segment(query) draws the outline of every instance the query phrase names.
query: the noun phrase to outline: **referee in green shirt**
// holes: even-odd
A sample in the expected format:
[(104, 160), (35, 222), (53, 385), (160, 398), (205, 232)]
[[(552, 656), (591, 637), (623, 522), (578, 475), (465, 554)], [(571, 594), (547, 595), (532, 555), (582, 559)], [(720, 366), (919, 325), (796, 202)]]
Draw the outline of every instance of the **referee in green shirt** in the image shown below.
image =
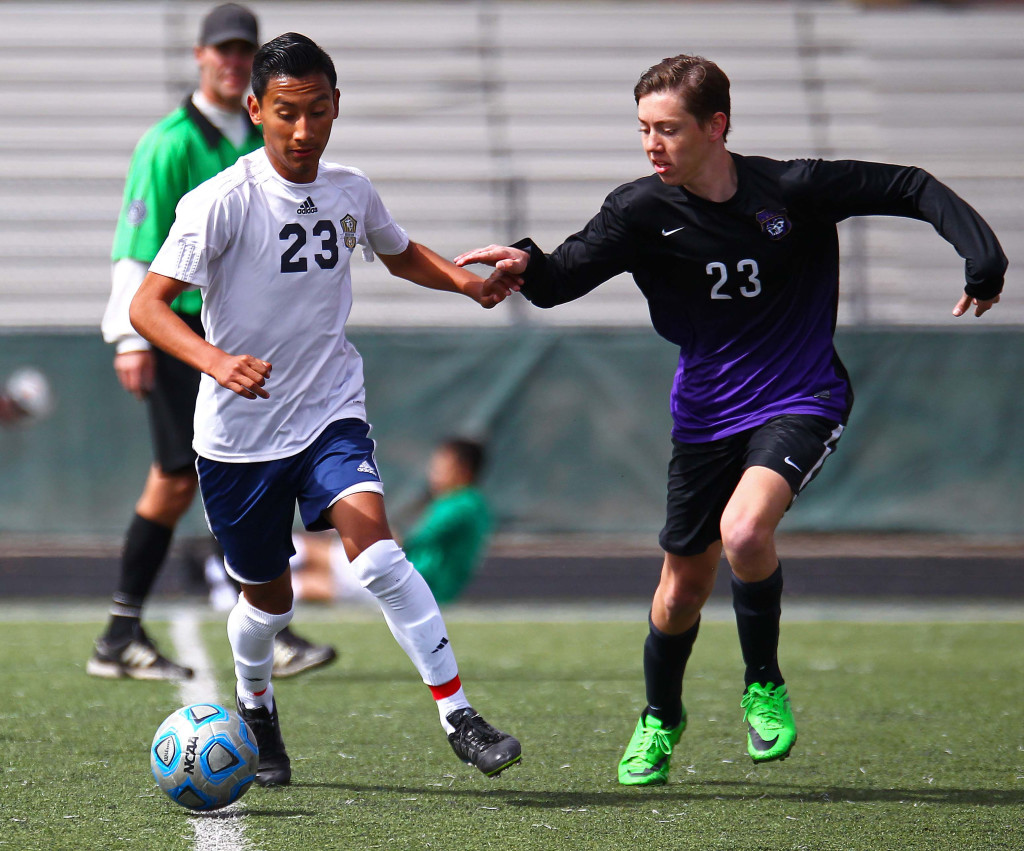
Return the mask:
[[(130, 326), (128, 307), (172, 225), (179, 198), (247, 154), (263, 146), (262, 136), (243, 106), (259, 41), (257, 20), (250, 10), (237, 4), (223, 4), (211, 10), (203, 20), (194, 53), (199, 72), (199, 86), (182, 104), (145, 133), (133, 153), (112, 248), (112, 292), (101, 325), (104, 340), (115, 345), (114, 368), (122, 387), (146, 403), (155, 457), (126, 535), (118, 585), (114, 593), (109, 623), (86, 667), (89, 674), (105, 678), (188, 679), (194, 672), (161, 655), (140, 625), (142, 607), (165, 560), (176, 525), (192, 503), (197, 489), (193, 435), (193, 417), (200, 374), (171, 356), (153, 348)], [(334, 648), (313, 645), (285, 630), (275, 648), (275, 675), (289, 675), (330, 661), (335, 657)], [(202, 334), (200, 292), (185, 292), (171, 305), (196, 333)]]

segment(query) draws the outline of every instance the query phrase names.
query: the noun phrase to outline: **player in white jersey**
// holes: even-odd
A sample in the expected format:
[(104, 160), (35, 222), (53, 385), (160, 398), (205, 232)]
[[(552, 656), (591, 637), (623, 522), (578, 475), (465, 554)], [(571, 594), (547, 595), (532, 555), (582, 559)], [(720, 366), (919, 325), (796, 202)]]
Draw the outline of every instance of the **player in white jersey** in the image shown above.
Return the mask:
[[(263, 126), (265, 146), (186, 195), (179, 204), (175, 223), (131, 306), (131, 320), (149, 341), (203, 372), (196, 412), (195, 437), (201, 490), (210, 526), (224, 548), (230, 573), (242, 584), (242, 597), (227, 619), (237, 678), (237, 705), (259, 741), (259, 785), (287, 784), (291, 776), (271, 684), (274, 636), (292, 616), (291, 525), (296, 501), (307, 530), (336, 528), (360, 582), (377, 597), (390, 629), (429, 686), (455, 754), (491, 777), (520, 760), (520, 742), (486, 723), (468, 704), (442, 617), (428, 586), (408, 561), (389, 529), (366, 418), (361, 359), (344, 334), (352, 299), (349, 262), (357, 246), (377, 254), (392, 273), (426, 287), (464, 294), (490, 308), (518, 288), (519, 280), (499, 272), (484, 281), (411, 240), (393, 220), (368, 179), (358, 171), (320, 161), (338, 111), (337, 77), (331, 58), (307, 37), (289, 32), (264, 45), (255, 56), (249, 110), (252, 121)], [(187, 285), (201, 289), (206, 340), (193, 332), (168, 306)]]

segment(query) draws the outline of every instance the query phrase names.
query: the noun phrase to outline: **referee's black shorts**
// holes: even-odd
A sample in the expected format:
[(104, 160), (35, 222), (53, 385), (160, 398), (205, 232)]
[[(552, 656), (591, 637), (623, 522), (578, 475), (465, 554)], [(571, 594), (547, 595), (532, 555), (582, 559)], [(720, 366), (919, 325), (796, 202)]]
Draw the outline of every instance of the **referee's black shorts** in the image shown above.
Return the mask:
[(681, 556), (698, 555), (721, 538), (720, 523), (723, 512), (745, 470), (754, 466), (766, 467), (782, 475), (788, 483), (795, 497), (817, 475), (828, 456), (833, 453), (844, 428), (843, 424), (813, 415), (794, 414), (775, 417), (761, 426), (714, 441), (702, 443), (683, 443), (673, 439), (673, 451), (669, 466), (666, 523), (660, 534), (660, 545), (666, 552)]
[[(165, 474), (181, 473), (188, 469), (194, 470), (196, 454), (192, 447), (194, 426), (193, 421), (201, 373), (174, 357), (154, 347), (155, 372), (153, 388), (147, 398), (150, 430), (155, 462)], [(206, 336), (199, 315), (178, 314), (195, 333)]]

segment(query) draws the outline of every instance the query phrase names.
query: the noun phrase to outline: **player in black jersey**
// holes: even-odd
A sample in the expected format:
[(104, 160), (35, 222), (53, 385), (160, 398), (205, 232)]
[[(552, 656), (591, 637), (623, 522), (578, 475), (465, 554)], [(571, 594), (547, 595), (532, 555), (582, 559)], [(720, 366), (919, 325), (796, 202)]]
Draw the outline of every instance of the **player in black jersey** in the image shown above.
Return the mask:
[(853, 161), (796, 160), (787, 162), (732, 154), (725, 146), (730, 124), (729, 80), (715, 64), (702, 57), (682, 55), (661, 61), (642, 75), (634, 91), (644, 149), (656, 173), (615, 189), (586, 227), (547, 255), (530, 241), (473, 250), (455, 259), (457, 264), (485, 263), (523, 278), (522, 293), (537, 306), (549, 307), (578, 298), (618, 273), (630, 272), (648, 301), (655, 330), (681, 348), (671, 396), (673, 453), (669, 468), (667, 519), (659, 540), (666, 557), (653, 601), (644, 655), (647, 704), (619, 767), (619, 781), (628, 785), (650, 785), (667, 781), (671, 753), (687, 723), (682, 701), (683, 675), (722, 553), (731, 566), (734, 606), (746, 672), (743, 702), (749, 756), (756, 762), (785, 759), (797, 738), (786, 684), (777, 663), (782, 576), (773, 533), (794, 498), (815, 476), (843, 433), (853, 399), (848, 377), (833, 347), (838, 299), (839, 257), (836, 223), (854, 215), (894, 215), (927, 221), (965, 259), (966, 286), (952, 313), (982, 315), (999, 300), (1007, 261), (992, 230), (974, 210), (935, 178), (918, 168)]

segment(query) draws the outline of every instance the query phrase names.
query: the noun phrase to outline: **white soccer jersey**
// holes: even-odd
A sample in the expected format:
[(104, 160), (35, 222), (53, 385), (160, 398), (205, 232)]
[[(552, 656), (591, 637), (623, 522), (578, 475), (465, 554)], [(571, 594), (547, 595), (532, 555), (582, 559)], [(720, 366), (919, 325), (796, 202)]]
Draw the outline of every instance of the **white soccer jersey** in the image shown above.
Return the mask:
[(202, 317), (208, 341), (232, 355), (250, 354), (273, 364), (266, 388), (271, 398), (246, 399), (218, 385), (212, 377), (203, 374), (196, 406), (194, 447), (200, 456), (220, 461), (263, 461), (292, 456), (310, 445), (330, 422), (347, 417), (365, 418), (362, 358), (345, 337), (345, 324), (353, 304), (349, 261), (358, 243), (388, 256), (400, 253), (410, 244), (405, 231), (395, 223), (367, 177), (357, 170), (321, 161), (314, 183), (292, 184), (278, 175), (261, 148), (185, 195), (178, 204), (175, 222), (150, 270), (196, 286), (204, 293)]

